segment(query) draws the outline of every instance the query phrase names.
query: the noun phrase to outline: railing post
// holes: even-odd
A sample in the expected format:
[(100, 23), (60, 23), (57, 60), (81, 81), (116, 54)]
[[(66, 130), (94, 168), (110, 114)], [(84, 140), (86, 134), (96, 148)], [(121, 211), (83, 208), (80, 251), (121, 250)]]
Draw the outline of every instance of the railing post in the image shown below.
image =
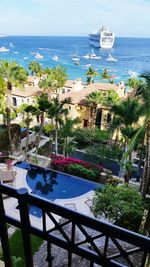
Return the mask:
[(0, 233), (2, 248), (3, 254), (5, 265), (7, 267), (12, 267), (11, 255), (10, 253), (9, 240), (8, 236), (7, 227), (5, 219), (5, 212), (3, 202), (2, 194), (0, 191)]
[(25, 266), (28, 267), (33, 267), (33, 263), (32, 250), (30, 232), (30, 223), (28, 205), (28, 192), (26, 188), (21, 188), (17, 190), (18, 194), (18, 198), (19, 206), (20, 213), (21, 227), (23, 242), (24, 250), (25, 262)]

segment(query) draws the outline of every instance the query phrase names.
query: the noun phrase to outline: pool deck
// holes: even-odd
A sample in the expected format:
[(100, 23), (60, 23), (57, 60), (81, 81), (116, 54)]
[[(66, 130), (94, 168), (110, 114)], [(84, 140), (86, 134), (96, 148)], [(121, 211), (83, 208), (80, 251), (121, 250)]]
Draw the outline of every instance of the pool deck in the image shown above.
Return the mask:
[[(76, 211), (85, 215), (94, 217), (93, 213), (92, 213), (90, 208), (87, 204), (87, 202), (92, 200), (94, 193), (94, 191), (90, 191), (80, 196), (74, 198), (64, 199), (55, 199), (53, 202), (57, 204)], [(18, 189), (23, 187), (27, 189), (29, 193), (31, 193), (31, 189), (26, 182), (26, 180), (27, 170), (15, 166), (13, 167), (17, 172), (17, 174), (12, 186)], [(12, 217), (19, 220), (19, 211), (15, 208), (18, 206), (18, 202), (16, 199), (12, 198), (5, 198), (4, 201), (4, 205), (6, 213), (7, 214)], [(35, 216), (31, 215), (30, 216), (30, 221), (31, 225), (37, 227), (37, 228), (42, 230), (42, 217), (39, 218)], [(50, 230), (54, 225), (47, 215), (46, 222), (47, 226)], [(61, 217), (56, 215), (54, 216), (58, 223), (61, 218)]]

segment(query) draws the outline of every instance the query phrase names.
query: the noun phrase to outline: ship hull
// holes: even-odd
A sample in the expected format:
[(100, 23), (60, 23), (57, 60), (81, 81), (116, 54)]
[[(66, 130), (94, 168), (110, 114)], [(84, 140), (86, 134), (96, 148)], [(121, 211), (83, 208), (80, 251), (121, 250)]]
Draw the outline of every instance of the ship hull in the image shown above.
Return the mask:
[(114, 44), (115, 34), (111, 32), (110, 32), (103, 27), (103, 29), (101, 31), (94, 33), (89, 34), (89, 44), (93, 46), (98, 48), (100, 47), (106, 49), (110, 49), (112, 48)]

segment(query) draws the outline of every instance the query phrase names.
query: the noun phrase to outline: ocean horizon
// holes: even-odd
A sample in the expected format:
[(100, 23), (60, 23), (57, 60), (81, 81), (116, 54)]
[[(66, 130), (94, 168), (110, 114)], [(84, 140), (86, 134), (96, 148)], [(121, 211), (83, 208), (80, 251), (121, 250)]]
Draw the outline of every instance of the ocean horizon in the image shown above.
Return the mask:
[[(89, 45), (89, 41), (87, 36), (30, 36), (11, 35), (11, 36), (0, 37), (0, 47), (5, 47), (10, 50), (7, 52), (0, 52), (0, 59), (3, 60), (16, 61), (27, 69), (29, 63), (34, 60), (38, 60), (43, 67), (55, 67), (56, 65), (60, 65), (64, 66), (68, 75), (68, 79), (74, 79), (81, 78), (85, 81), (85, 74), (90, 65), (92, 66), (100, 73), (106, 68), (114, 78), (114, 82), (126, 81), (129, 77), (137, 77), (142, 73), (150, 70), (150, 38), (133, 37), (116, 37), (115, 40), (114, 47), (111, 49), (94, 48)], [(102, 57), (99, 59), (85, 59), (83, 56), (90, 53), (92, 48), (96, 55)], [(80, 65), (75, 65), (71, 57), (77, 52), (80, 59)], [(110, 53), (117, 61), (115, 62), (108, 62), (106, 60)], [(43, 57), (43, 59), (35, 59), (35, 53), (40, 53)], [(58, 57), (58, 62), (53, 59), (54, 55)], [(95, 81), (100, 81), (100, 77), (96, 77)]]

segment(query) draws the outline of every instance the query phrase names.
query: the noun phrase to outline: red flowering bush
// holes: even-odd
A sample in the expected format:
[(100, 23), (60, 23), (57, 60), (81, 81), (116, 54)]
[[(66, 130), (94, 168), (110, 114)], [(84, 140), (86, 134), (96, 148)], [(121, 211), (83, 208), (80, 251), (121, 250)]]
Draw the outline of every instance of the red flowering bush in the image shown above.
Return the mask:
[(52, 159), (51, 163), (51, 167), (56, 170), (68, 173), (68, 170), (69, 166), (74, 164), (83, 166), (85, 168), (94, 172), (97, 178), (98, 176), (99, 178), (101, 171), (102, 173), (103, 167), (97, 164), (93, 164), (79, 159), (68, 157), (59, 156), (55, 155), (51, 155), (51, 159)]

